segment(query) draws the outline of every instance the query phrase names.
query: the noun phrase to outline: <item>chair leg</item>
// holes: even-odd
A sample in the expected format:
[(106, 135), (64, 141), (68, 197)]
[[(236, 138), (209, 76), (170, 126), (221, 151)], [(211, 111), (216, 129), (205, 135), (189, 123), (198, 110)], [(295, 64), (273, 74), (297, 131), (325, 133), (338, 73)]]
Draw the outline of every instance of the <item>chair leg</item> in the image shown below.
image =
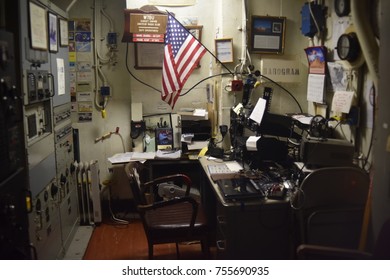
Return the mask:
[(148, 246), (148, 256), (151, 261), (153, 258), (153, 244), (149, 243)]
[(178, 242), (174, 243), (176, 244), (176, 249), (177, 259), (180, 259), (180, 255)]
[(201, 248), (202, 252), (205, 256), (206, 258), (210, 258), (210, 249), (208, 241), (208, 238), (206, 237), (201, 240)]

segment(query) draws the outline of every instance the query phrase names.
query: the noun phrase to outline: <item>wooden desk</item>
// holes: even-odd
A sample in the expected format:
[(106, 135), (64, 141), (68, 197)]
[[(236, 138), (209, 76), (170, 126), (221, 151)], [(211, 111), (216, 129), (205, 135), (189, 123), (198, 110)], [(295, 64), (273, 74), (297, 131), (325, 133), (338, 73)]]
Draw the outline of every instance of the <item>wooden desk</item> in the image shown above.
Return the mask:
[(218, 185), (211, 179), (207, 166), (210, 164), (218, 164), (217, 162), (208, 160), (207, 157), (201, 157), (199, 161), (202, 173), (200, 189), (202, 202), (208, 214), (208, 218), (215, 232), (215, 240), (218, 254), (218, 258), (227, 259), (290, 259), (292, 256), (292, 246), (291, 213), (292, 213), (288, 199), (279, 200), (263, 199), (255, 199), (243, 201), (226, 201), (219, 190)]

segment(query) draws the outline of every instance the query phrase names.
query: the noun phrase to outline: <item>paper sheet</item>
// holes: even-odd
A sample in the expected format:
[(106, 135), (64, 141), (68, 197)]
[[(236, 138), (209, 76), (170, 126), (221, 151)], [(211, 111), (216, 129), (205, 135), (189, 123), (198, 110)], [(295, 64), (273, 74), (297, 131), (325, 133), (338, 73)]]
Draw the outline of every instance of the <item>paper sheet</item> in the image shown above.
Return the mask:
[(158, 150), (156, 153), (156, 157), (159, 158), (170, 158), (174, 159), (182, 157), (181, 156), (181, 150), (170, 150), (172, 151), (166, 150)]
[(209, 141), (194, 141), (192, 142), (188, 144), (187, 143), (188, 150), (199, 150), (203, 149), (203, 148), (208, 146)]
[(236, 161), (229, 161), (225, 162), (225, 163), (227, 167), (228, 167), (230, 171), (234, 172), (238, 172), (243, 169), (241, 165)]
[(309, 101), (320, 103), (324, 103), (324, 99), (325, 79), (325, 75), (319, 74), (309, 74), (308, 80), (307, 99)]
[(60, 58), (57, 58), (57, 77), (58, 93), (57, 91), (58, 96), (63, 95), (66, 93), (65, 90), (65, 73), (64, 60)]
[(131, 152), (128, 152), (124, 153), (116, 154), (113, 156), (108, 158), (108, 161), (113, 164), (121, 163), (125, 163), (131, 161), (131, 158), (133, 153)]
[(249, 118), (258, 123), (259, 125), (261, 122), (265, 111), (266, 105), (266, 100), (262, 98), (259, 98), (257, 103), (256, 103), (255, 107), (252, 112)]

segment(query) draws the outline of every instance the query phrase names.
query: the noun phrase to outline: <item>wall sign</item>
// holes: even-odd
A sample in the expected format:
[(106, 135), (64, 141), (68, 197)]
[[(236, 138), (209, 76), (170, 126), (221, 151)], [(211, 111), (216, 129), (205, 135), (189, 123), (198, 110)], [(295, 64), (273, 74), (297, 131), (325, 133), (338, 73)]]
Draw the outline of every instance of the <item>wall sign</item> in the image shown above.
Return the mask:
[(160, 43), (164, 43), (164, 35), (166, 31), (167, 22), (168, 18), (166, 14), (157, 10), (152, 12), (144, 12), (138, 9), (136, 10), (130, 10), (126, 9), (124, 12), (125, 16), (125, 28), (122, 40), (122, 42), (139, 42)]
[(143, 14), (130, 14), (130, 33), (153, 34), (164, 34), (166, 30), (167, 20), (167, 16), (165, 15)]

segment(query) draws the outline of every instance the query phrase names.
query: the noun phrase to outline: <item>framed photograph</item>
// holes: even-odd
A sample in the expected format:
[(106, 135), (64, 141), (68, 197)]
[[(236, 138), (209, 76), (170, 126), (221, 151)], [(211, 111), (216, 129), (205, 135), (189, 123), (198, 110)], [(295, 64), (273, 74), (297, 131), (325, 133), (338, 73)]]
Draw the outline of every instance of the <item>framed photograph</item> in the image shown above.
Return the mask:
[(258, 53), (264, 53), (283, 54), (284, 50), (285, 40), (285, 33), (286, 17), (258, 16), (252, 16), (251, 21), (251, 29), (250, 42), (251, 40), (250, 48), (251, 52)]
[(163, 128), (159, 127), (161, 128), (155, 128), (155, 134), (156, 150), (170, 150), (174, 148), (174, 144), (173, 129), (171, 128)]
[[(203, 25), (188, 25), (187, 26), (183, 26), (200, 42), (201, 42), (202, 32)], [(198, 69), (200, 66), (200, 60), (197, 66)]]
[(67, 46), (69, 45), (68, 30), (68, 21), (62, 18), (60, 18), (59, 21), (59, 25), (60, 33), (59, 31), (60, 39), (60, 46)]
[(48, 15), (48, 21), (49, 45), (49, 51), (52, 52), (58, 52), (58, 20), (56, 15), (52, 13), (49, 12)]
[(134, 50), (135, 58), (135, 69), (161, 69), (162, 67), (164, 56), (164, 43), (134, 43), (135, 52)]
[(231, 38), (222, 38), (218, 39), (215, 39), (215, 49), (217, 60), (222, 63), (230, 63), (234, 62), (233, 55), (233, 39)]
[(29, 33), (30, 31), (31, 48), (38, 50), (48, 50), (48, 31), (46, 9), (39, 5), (34, 2), (30, 1), (29, 4), (29, 22), (30, 28)]

